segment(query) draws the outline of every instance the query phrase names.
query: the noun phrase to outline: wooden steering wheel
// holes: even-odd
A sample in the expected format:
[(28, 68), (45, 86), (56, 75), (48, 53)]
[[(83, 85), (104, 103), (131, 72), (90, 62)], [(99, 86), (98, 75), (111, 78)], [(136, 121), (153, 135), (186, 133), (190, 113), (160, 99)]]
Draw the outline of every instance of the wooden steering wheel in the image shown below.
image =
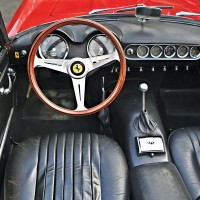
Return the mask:
[[(36, 94), (42, 102), (52, 109), (60, 113), (69, 115), (80, 116), (92, 114), (97, 112), (103, 109), (109, 105), (118, 95), (122, 88), (125, 80), (126, 74), (126, 61), (124, 53), (120, 43), (117, 39), (112, 32), (102, 25), (96, 22), (87, 19), (77, 18), (72, 18), (68, 19), (65, 19), (54, 23), (41, 32), (35, 40), (30, 51), (28, 61), (28, 76), (32, 87)], [(81, 24), (93, 27), (100, 31), (108, 37), (112, 42), (116, 49), (115, 53), (111, 55), (107, 55), (99, 56), (91, 58), (84, 58), (76, 57), (72, 59), (49, 59), (39, 58), (36, 54), (40, 45), (47, 36), (54, 31), (59, 28), (63, 26), (70, 25), (76, 25)], [(75, 110), (71, 110), (57, 105), (48, 99), (41, 90), (37, 82), (34, 70), (37, 67), (42, 67), (50, 69), (61, 72), (67, 74), (71, 77), (75, 94), (77, 104), (77, 108)], [(90, 71), (94, 70), (114, 60), (118, 60), (120, 63), (120, 69), (118, 81), (114, 89), (108, 98), (101, 103), (91, 108), (86, 108), (84, 104), (85, 96), (85, 83), (87, 75)]]

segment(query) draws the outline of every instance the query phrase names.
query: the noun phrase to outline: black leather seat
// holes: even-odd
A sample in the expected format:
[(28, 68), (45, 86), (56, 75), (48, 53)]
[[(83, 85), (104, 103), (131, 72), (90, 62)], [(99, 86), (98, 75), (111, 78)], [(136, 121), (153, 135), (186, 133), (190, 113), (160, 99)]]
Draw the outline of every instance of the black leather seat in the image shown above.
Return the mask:
[(123, 152), (117, 143), (105, 136), (87, 133), (72, 133), (68, 134), (64, 133), (62, 134), (49, 135), (44, 137), (33, 137), (22, 142), (13, 150), (7, 166), (5, 178), (5, 188), (4, 190), (5, 200), (68, 200), (68, 199), (79, 200), (83, 199), (86, 200), (125, 200), (129, 199), (129, 194), (128, 171), (127, 164)]
[(171, 135), (169, 142), (170, 142), (170, 146), (172, 157), (172, 158), (180, 173), (186, 185), (189, 192), (194, 200), (199, 199), (200, 199), (200, 127), (194, 127), (190, 128), (183, 128), (176, 131)]

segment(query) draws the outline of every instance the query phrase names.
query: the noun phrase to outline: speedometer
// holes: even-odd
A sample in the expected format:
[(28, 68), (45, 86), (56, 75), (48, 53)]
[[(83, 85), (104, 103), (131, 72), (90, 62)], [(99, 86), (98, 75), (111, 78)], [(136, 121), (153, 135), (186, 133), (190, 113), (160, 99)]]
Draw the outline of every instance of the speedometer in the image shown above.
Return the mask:
[(42, 58), (49, 59), (63, 59), (67, 57), (69, 50), (68, 44), (65, 39), (61, 36), (57, 34), (52, 34), (47, 37), (46, 37), (39, 47), (39, 53)]
[(88, 44), (87, 48), (88, 54), (91, 57), (93, 57), (105, 55), (114, 53), (115, 49), (115, 48), (112, 42), (109, 38), (104, 35), (97, 35), (92, 38), (91, 39)]

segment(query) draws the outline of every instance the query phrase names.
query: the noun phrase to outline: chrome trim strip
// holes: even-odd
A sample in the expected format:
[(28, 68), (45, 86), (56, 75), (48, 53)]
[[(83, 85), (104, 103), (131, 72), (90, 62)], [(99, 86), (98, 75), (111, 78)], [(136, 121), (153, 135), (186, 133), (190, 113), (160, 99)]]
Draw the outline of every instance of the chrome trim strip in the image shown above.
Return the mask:
[(14, 108), (12, 108), (10, 112), (9, 116), (5, 129), (3, 133), (3, 137), (0, 145), (0, 160), (4, 149), (4, 148), (6, 140), (10, 126), (14, 110)]

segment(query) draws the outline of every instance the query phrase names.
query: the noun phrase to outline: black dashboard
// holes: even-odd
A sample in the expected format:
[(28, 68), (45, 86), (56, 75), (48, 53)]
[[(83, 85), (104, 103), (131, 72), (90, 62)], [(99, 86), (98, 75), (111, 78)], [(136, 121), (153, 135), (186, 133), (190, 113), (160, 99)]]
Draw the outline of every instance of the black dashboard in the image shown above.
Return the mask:
[[(168, 16), (164, 16), (158, 20), (150, 20), (146, 22), (141, 22), (133, 15), (96, 15), (87, 17), (103, 24), (113, 32), (119, 40), (123, 48), (130, 68), (133, 61), (135, 67), (143, 66), (144, 61), (148, 61), (148, 64), (159, 65), (164, 62), (165, 64), (174, 62), (181, 63), (183, 62), (186, 67), (192, 63), (196, 63), (200, 58), (200, 39), (199, 35), (200, 31), (200, 23), (192, 20)], [(60, 28), (44, 40), (39, 49), (38, 55), (43, 58), (59, 58), (64, 59), (76, 57), (82, 57), (82, 58), (98, 56), (108, 54), (112, 54), (115, 50), (111, 42), (97, 30), (88, 26), (80, 25), (73, 26), (71, 25)], [(27, 63), (28, 55), (32, 44), (39, 33), (50, 24), (46, 24), (25, 31), (19, 34), (14, 38), (11, 47), (11, 63), (16, 66), (19, 65), (21, 66)]]

